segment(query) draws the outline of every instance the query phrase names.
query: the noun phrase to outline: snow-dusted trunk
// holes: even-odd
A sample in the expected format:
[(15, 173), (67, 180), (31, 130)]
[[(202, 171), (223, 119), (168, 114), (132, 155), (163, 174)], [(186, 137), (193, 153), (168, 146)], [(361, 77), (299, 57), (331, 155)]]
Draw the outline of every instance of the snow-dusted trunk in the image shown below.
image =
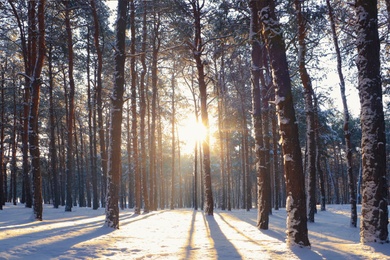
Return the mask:
[(73, 61), (74, 57), (73, 50), (73, 45), (72, 32), (70, 22), (70, 6), (69, 2), (66, 2), (65, 11), (65, 21), (67, 36), (68, 58), (68, 66), (69, 88), (69, 93), (68, 100), (69, 104), (68, 106), (67, 129), (67, 142), (66, 165), (66, 202), (65, 211), (72, 211), (72, 197), (73, 175), (74, 168), (73, 165), (73, 137), (74, 115), (74, 102), (75, 86), (73, 74)]
[(276, 91), (275, 102), (277, 109), (282, 148), (284, 160), (284, 170), (286, 178), (287, 204), (287, 243), (290, 245), (311, 246), (308, 237), (306, 207), (305, 185), (302, 161), (302, 157), (298, 135), (298, 131), (292, 97), (291, 86), (284, 41), (279, 23), (276, 19), (274, 1), (270, 0), (259, 0), (259, 9), (260, 19), (262, 23), (262, 32), (264, 36), (270, 59), (273, 76), (274, 85), (277, 87)]
[[(41, 75), (45, 53), (45, 23), (44, 18), (45, 0), (40, 0), (37, 4), (37, 9), (36, 18), (33, 14), (33, 19), (38, 19), (38, 31), (37, 35), (38, 39), (35, 43), (33, 40), (32, 44), (37, 46), (37, 53), (32, 55), (34, 58), (35, 64), (32, 68), (32, 74), (30, 78), (30, 106), (28, 126), (28, 132), (29, 148), (31, 160), (31, 171), (33, 179), (33, 209), (35, 220), (42, 220), (43, 209), (42, 188), (42, 180), (40, 166), (40, 152), (39, 145), (38, 122), (38, 116), (40, 100)], [(36, 7), (35, 3), (29, 3), (29, 8), (35, 9)]]
[(349, 191), (351, 208), (351, 217), (350, 224), (353, 228), (357, 226), (357, 211), (356, 198), (355, 181), (353, 176), (352, 165), (352, 153), (351, 134), (349, 128), (349, 114), (346, 96), (345, 91), (345, 83), (343, 74), (342, 69), (342, 62), (340, 49), (338, 43), (338, 38), (332, 8), (329, 0), (327, 0), (328, 13), (331, 27), (333, 40), (335, 48), (337, 60), (337, 69), (340, 82), (340, 89), (343, 106), (343, 111), (344, 125), (343, 129), (345, 142), (347, 171)]
[(356, 9), (356, 28), (358, 57), (356, 62), (358, 69), (358, 87), (360, 100), (361, 110), (360, 118), (361, 122), (362, 136), (361, 146), (362, 150), (363, 190), (362, 210), (360, 232), (360, 239), (362, 243), (377, 242), (379, 243), (388, 242), (388, 191), (386, 175), (386, 148), (385, 125), (382, 98), (382, 89), (380, 71), (380, 44), (378, 34), (378, 24), (377, 1), (357, 0), (355, 5)]
[(294, 0), (295, 8), (297, 12), (298, 30), (298, 60), (299, 72), (302, 84), (304, 88), (306, 123), (306, 135), (307, 157), (307, 173), (309, 177), (308, 188), (308, 222), (314, 222), (315, 219), (316, 207), (316, 150), (314, 122), (314, 110), (312, 96), (313, 96), (313, 92), (311, 80), (306, 68), (306, 47), (305, 38), (307, 29), (306, 28), (306, 21), (304, 15), (303, 17), (301, 2), (300, 0)]
[(206, 202), (205, 200), (204, 210), (207, 215), (213, 215), (214, 205), (212, 190), (211, 179), (210, 152), (209, 141), (210, 141), (209, 130), (209, 122), (207, 106), (207, 84), (205, 79), (204, 64), (202, 58), (202, 54), (204, 46), (202, 40), (201, 36), (202, 36), (201, 30), (202, 26), (201, 23), (202, 11), (203, 5), (200, 5), (199, 1), (191, 1), (191, 3), (194, 21), (194, 32), (195, 32), (193, 44), (190, 44), (196, 64), (197, 68), (199, 89), (200, 95), (200, 105), (201, 117), (202, 123), (207, 130), (206, 136), (202, 142), (203, 162), (202, 160), (203, 166), (204, 182), (205, 196)]
[(122, 119), (124, 85), (124, 68), (126, 56), (125, 51), (127, 8), (127, 0), (118, 0), (118, 7), (116, 25), (116, 41), (114, 87), (111, 99), (111, 112), (109, 147), (109, 155), (107, 181), (106, 208), (105, 207), (106, 215), (105, 224), (109, 227), (117, 229), (119, 228), (119, 209), (118, 204), (120, 183), (121, 171), (121, 141)]
[(257, 223), (257, 227), (261, 229), (268, 229), (269, 219), (269, 213), (270, 209), (268, 207), (269, 203), (266, 190), (267, 182), (265, 167), (264, 145), (262, 127), (262, 101), (260, 84), (262, 61), (262, 49), (258, 32), (260, 27), (259, 24), (258, 7), (256, 1), (250, 1), (251, 15), (251, 23), (250, 34), (252, 47), (251, 54), (251, 71), (252, 93), (252, 117), (254, 129), (255, 146), (255, 150), (257, 161), (256, 169), (257, 177), (257, 200), (258, 206)]
[[(97, 11), (96, 2), (95, 0), (90, 0), (93, 17), (94, 25), (94, 43), (96, 51), (97, 57), (97, 70), (96, 95), (96, 100), (97, 112), (98, 120), (97, 118), (99, 139), (101, 161), (102, 169), (103, 176), (102, 177), (102, 185), (101, 198), (102, 206), (104, 207), (105, 201), (105, 197), (107, 177), (107, 153), (106, 148), (105, 133), (103, 125), (103, 119), (102, 88), (102, 76), (103, 54), (100, 45), (99, 35), (100, 33), (100, 28)], [(97, 208), (95, 204), (94, 208)]]

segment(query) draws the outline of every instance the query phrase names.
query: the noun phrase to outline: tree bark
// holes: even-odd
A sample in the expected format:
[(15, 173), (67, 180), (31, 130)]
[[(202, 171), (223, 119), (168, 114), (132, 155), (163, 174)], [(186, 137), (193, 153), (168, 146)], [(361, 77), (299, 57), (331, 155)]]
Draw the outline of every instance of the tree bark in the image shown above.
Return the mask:
[(380, 243), (389, 242), (388, 235), (388, 191), (386, 175), (386, 146), (385, 125), (382, 98), (382, 89), (380, 67), (380, 45), (378, 33), (378, 20), (377, 1), (357, 0), (355, 4), (356, 12), (356, 24), (357, 46), (358, 56), (356, 61), (358, 69), (358, 86), (361, 109), (360, 120), (361, 118), (362, 138), (361, 145), (362, 151), (363, 183), (363, 194), (361, 224), (360, 233), (360, 242), (365, 243), (375, 242)]
[(295, 8), (297, 12), (298, 28), (298, 61), (300, 78), (304, 88), (306, 123), (306, 134), (307, 156), (307, 173), (309, 177), (308, 190), (307, 192), (308, 196), (308, 222), (315, 222), (316, 204), (316, 145), (315, 140), (314, 117), (313, 99), (312, 101), (313, 92), (311, 79), (306, 68), (306, 45), (305, 40), (307, 28), (305, 18), (303, 15), (301, 1), (299, 0), (294, 0)]
[(273, 84), (277, 86), (275, 102), (277, 109), (284, 162), (284, 170), (286, 177), (287, 203), (287, 245), (310, 246), (307, 227), (305, 185), (298, 131), (292, 97), (291, 86), (284, 41), (279, 23), (276, 18), (274, 1), (270, 0), (260, 0), (258, 3), (258, 8), (262, 25), (262, 31), (269, 54), (271, 66), (273, 73)]
[(251, 69), (252, 95), (252, 117), (254, 130), (255, 148), (257, 164), (256, 162), (257, 184), (257, 201), (258, 205), (257, 226), (260, 229), (268, 229), (269, 219), (269, 213), (267, 191), (267, 180), (265, 164), (263, 131), (262, 126), (262, 102), (260, 81), (262, 65), (262, 51), (259, 34), (258, 34), (260, 27), (259, 23), (258, 8), (255, 1), (250, 1), (251, 15), (251, 42), (252, 46), (251, 55), (252, 60)]
[[(130, 20), (131, 40), (130, 51), (131, 55), (130, 60), (131, 85), (131, 113), (132, 117), (131, 124), (132, 148), (133, 166), (132, 173), (139, 176), (140, 172), (139, 161), (139, 157), (138, 136), (137, 131), (138, 127), (137, 112), (137, 93), (136, 62), (135, 58), (136, 50), (136, 40), (135, 8), (134, 1), (132, 0), (130, 2)], [(131, 171), (129, 171), (129, 179), (131, 175)], [(140, 203), (140, 201), (137, 202)]]
[[(45, 0), (40, 0), (37, 4), (37, 17), (33, 16), (34, 20), (36, 17), (38, 21), (38, 30), (37, 41), (31, 44), (37, 46), (37, 53), (31, 55), (34, 57), (35, 65), (33, 68), (30, 84), (31, 97), (30, 98), (29, 124), (28, 130), (29, 148), (31, 159), (31, 171), (33, 178), (33, 206), (34, 218), (41, 221), (43, 217), (42, 181), (40, 165), (40, 152), (39, 145), (38, 122), (38, 116), (40, 100), (41, 75), (45, 53), (45, 23), (44, 18)], [(35, 1), (30, 1), (35, 3), (29, 3), (29, 8), (36, 9)]]
[(69, 105), (68, 109), (67, 126), (67, 145), (66, 168), (66, 200), (65, 211), (72, 211), (72, 187), (74, 166), (73, 151), (73, 136), (74, 114), (74, 104), (75, 86), (73, 73), (74, 61), (73, 45), (72, 32), (70, 18), (70, 2), (66, 0), (65, 5), (65, 21), (67, 36), (68, 60), (69, 93), (68, 101)]
[(116, 229), (119, 229), (119, 209), (118, 205), (121, 171), (121, 142), (122, 120), (124, 85), (124, 72), (126, 55), (125, 52), (126, 28), (127, 12), (127, 0), (118, 0), (118, 6), (116, 26), (115, 70), (114, 87), (111, 99), (111, 112), (109, 151), (109, 159), (107, 181), (108, 181), (106, 199), (106, 218), (105, 222), (106, 226)]
[(205, 200), (204, 210), (207, 215), (213, 215), (214, 205), (211, 181), (210, 154), (210, 150), (209, 143), (210, 139), (209, 132), (209, 122), (207, 106), (207, 85), (205, 79), (204, 64), (202, 60), (202, 54), (204, 46), (203, 46), (201, 29), (202, 27), (201, 23), (202, 11), (204, 5), (200, 4), (198, 0), (192, 0), (191, 3), (194, 21), (194, 40), (193, 44), (190, 44), (192, 49), (194, 59), (196, 63), (198, 75), (198, 80), (200, 95), (200, 107), (202, 123), (206, 129), (207, 133), (202, 143), (203, 161), (204, 178)]
[(100, 45), (99, 41), (100, 27), (97, 13), (96, 2), (95, 0), (90, 0), (93, 15), (94, 25), (94, 41), (97, 57), (97, 73), (96, 96), (96, 101), (98, 121), (98, 128), (100, 151), (103, 177), (102, 175), (102, 197), (101, 201), (102, 203), (102, 207), (105, 207), (105, 197), (107, 182), (107, 155), (106, 146), (105, 133), (103, 123), (103, 115), (102, 92), (102, 74), (103, 54)]
[[(146, 109), (145, 84), (145, 77), (147, 72), (146, 59), (146, 55), (147, 27), (146, 25), (147, 21), (147, 5), (146, 1), (143, 1), (143, 5), (144, 11), (143, 10), (142, 31), (142, 39), (140, 61), (141, 61), (142, 69), (140, 77), (140, 127), (140, 152), (141, 160), (140, 171), (135, 173), (135, 213), (140, 215), (141, 203), (141, 185), (142, 179), (146, 179), (146, 163), (147, 159), (146, 157), (147, 151), (146, 138), (145, 125)], [(149, 208), (149, 203), (148, 194), (146, 189), (144, 189), (144, 200), (145, 208), (148, 212)], [(146, 188), (146, 182), (145, 185)]]

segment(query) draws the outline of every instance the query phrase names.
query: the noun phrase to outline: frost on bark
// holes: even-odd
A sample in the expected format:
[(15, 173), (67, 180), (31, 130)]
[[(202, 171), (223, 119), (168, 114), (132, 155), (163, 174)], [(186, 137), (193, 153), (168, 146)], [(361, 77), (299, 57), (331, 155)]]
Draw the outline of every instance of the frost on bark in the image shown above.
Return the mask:
[(260, 17), (262, 24), (262, 31), (268, 51), (273, 75), (273, 82), (276, 87), (275, 103), (277, 109), (282, 149), (284, 160), (284, 170), (286, 179), (287, 205), (287, 244), (291, 246), (296, 245), (306, 247), (311, 245), (308, 238), (305, 187), (301, 152), (298, 135), (298, 131), (292, 97), (291, 86), (284, 41), (280, 27), (275, 14), (275, 3), (271, 0), (259, 0), (258, 6)]
[(360, 121), (361, 119), (362, 139), (361, 143), (362, 155), (363, 196), (362, 205), (360, 235), (360, 241), (363, 243), (375, 242), (380, 243), (388, 242), (388, 191), (386, 175), (386, 152), (385, 148), (386, 144), (384, 115), (382, 99), (382, 91), (380, 71), (380, 45), (378, 33), (377, 1), (357, 0), (355, 5), (356, 11), (356, 27), (358, 58), (357, 56), (358, 78), (358, 86), (361, 108)]
[(250, 33), (252, 48), (251, 54), (252, 58), (251, 72), (252, 92), (252, 118), (254, 127), (255, 139), (255, 150), (257, 162), (256, 168), (257, 176), (257, 192), (258, 190), (257, 199), (258, 206), (257, 223), (257, 227), (260, 229), (268, 229), (270, 206), (269, 208), (268, 187), (265, 164), (264, 147), (262, 124), (262, 112), (260, 79), (261, 75), (262, 49), (259, 36), (257, 32), (259, 31), (258, 12), (256, 1), (250, 1), (251, 13), (251, 31)]
[(127, 0), (118, 0), (118, 8), (116, 26), (116, 42), (114, 87), (111, 99), (111, 114), (109, 148), (109, 157), (106, 200), (106, 218), (105, 222), (106, 226), (116, 229), (119, 229), (119, 209), (118, 205), (121, 170), (121, 140), (123, 100), (124, 86), (124, 68), (126, 55), (125, 52), (126, 26)]
[(307, 31), (305, 18), (303, 14), (301, 0), (294, 0), (295, 8), (297, 13), (298, 29), (298, 60), (299, 72), (302, 84), (304, 88), (305, 107), (306, 119), (306, 138), (307, 160), (307, 166), (306, 168), (309, 178), (307, 196), (308, 194), (308, 222), (315, 222), (316, 204), (316, 148), (314, 122), (313, 91), (311, 79), (306, 68), (306, 44), (305, 39)]
[[(44, 18), (45, 0), (42, 0), (37, 2), (37, 17), (33, 16), (33, 19), (38, 18), (38, 37), (37, 42), (31, 43), (37, 45), (36, 54), (30, 54), (34, 57), (35, 65), (32, 70), (32, 74), (30, 78), (30, 105), (28, 131), (29, 148), (31, 159), (31, 171), (33, 179), (33, 209), (35, 220), (42, 220), (43, 210), (42, 185), (42, 179), (40, 167), (40, 152), (39, 145), (38, 122), (38, 116), (40, 100), (41, 75), (45, 53), (45, 25)], [(36, 8), (35, 1), (30, 1), (35, 3), (29, 3), (29, 8), (34, 9)]]

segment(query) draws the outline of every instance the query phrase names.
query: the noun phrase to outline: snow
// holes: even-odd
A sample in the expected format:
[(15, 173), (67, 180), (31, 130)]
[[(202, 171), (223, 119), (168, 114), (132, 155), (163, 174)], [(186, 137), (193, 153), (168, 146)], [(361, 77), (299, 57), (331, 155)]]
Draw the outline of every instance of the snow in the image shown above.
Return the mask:
[(363, 245), (359, 243), (359, 228), (350, 228), (349, 223), (349, 205), (327, 205), (327, 211), (318, 211), (315, 223), (308, 223), (311, 248), (287, 247), (285, 242), (286, 218), (286, 209), (274, 210), (270, 218), (269, 230), (257, 230), (256, 225), (257, 211), (254, 209), (248, 212), (244, 210), (223, 211), (219, 210), (214, 211), (214, 216), (206, 216), (203, 212), (190, 209), (162, 210), (136, 216), (131, 209), (122, 210), (120, 214), (120, 230), (115, 230), (104, 226), (105, 216), (104, 209), (93, 210), (89, 208), (74, 207), (72, 212), (65, 212), (63, 207), (55, 209), (50, 205), (44, 205), (44, 221), (33, 221), (32, 210), (20, 204), (16, 206), (8, 203), (0, 213), (0, 259), (229, 259), (369, 259), (390, 259), (390, 244), (375, 244)]

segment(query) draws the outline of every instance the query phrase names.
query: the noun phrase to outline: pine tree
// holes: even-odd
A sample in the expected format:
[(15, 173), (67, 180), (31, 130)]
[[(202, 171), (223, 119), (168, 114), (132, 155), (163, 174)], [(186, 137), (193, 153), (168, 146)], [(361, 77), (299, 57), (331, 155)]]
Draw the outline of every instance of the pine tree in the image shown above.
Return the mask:
[(378, 20), (377, 1), (373, 0), (356, 0), (356, 28), (358, 57), (356, 62), (358, 69), (358, 86), (361, 109), (360, 120), (361, 118), (362, 138), (361, 144), (362, 152), (363, 184), (363, 192), (362, 209), (360, 233), (360, 239), (362, 243), (376, 242), (379, 243), (389, 242), (388, 235), (388, 191), (386, 175), (386, 146), (385, 125), (382, 98), (382, 85), (380, 71), (380, 45), (378, 33)]
[(124, 88), (124, 68), (126, 56), (125, 51), (126, 30), (127, 12), (127, 0), (118, 0), (118, 5), (116, 27), (116, 42), (115, 65), (115, 73), (114, 80), (115, 84), (111, 98), (111, 114), (110, 129), (109, 152), (109, 159), (107, 181), (106, 206), (106, 218), (105, 222), (107, 226), (115, 229), (119, 229), (119, 210), (118, 203), (120, 186), (121, 166), (121, 140), (123, 100)]

